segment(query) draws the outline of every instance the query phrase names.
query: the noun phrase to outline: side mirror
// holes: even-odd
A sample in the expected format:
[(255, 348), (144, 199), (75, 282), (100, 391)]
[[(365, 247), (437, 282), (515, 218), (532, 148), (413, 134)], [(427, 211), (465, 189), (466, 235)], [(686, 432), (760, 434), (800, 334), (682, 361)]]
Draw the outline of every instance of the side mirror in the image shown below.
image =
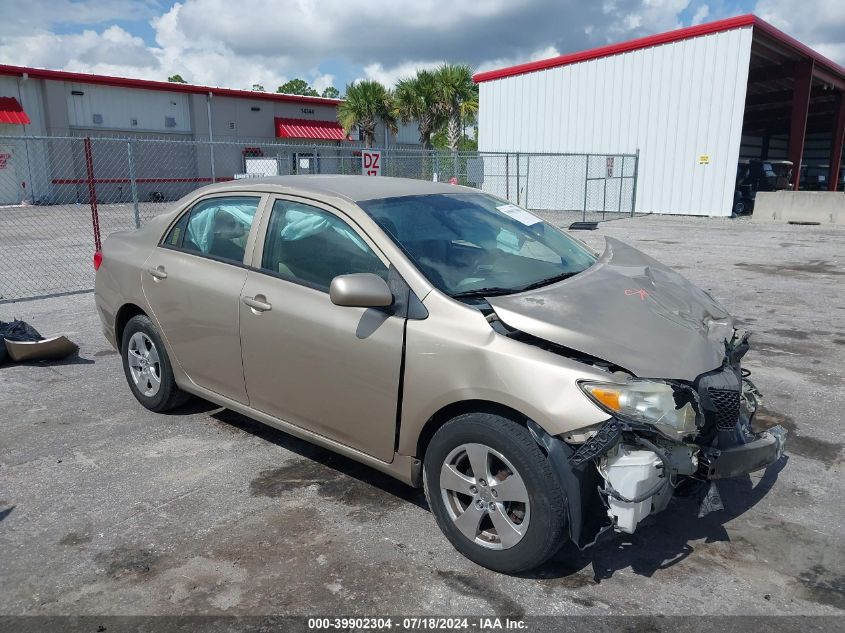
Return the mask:
[(332, 281), (330, 287), (330, 298), (333, 304), (340, 306), (369, 308), (386, 307), (392, 305), (394, 298), (386, 282), (380, 277), (371, 273), (355, 273), (335, 277)]

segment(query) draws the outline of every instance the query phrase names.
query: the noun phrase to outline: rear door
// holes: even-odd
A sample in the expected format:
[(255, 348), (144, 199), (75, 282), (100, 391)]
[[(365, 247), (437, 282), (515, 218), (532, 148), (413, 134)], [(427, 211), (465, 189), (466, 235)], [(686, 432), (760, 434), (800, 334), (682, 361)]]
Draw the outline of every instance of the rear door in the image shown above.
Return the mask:
[(149, 257), (142, 271), (142, 287), (160, 331), (169, 345), (174, 359), (197, 385), (242, 403), (248, 403), (244, 382), (239, 333), (239, 297), (247, 276), (245, 258), (250, 255), (254, 241), (254, 218), (263, 198), (259, 195), (224, 195), (204, 198), (195, 203), (171, 228), (162, 242)]
[(244, 372), (251, 406), (282, 420), (310, 430), (387, 462), (393, 457), (405, 318), (384, 310), (334, 306), (327, 291), (334, 276), (367, 271), (388, 278), (388, 261), (350, 219), (334, 209), (314, 202), (278, 197), (262, 223), (251, 268), (241, 294), (240, 317)]

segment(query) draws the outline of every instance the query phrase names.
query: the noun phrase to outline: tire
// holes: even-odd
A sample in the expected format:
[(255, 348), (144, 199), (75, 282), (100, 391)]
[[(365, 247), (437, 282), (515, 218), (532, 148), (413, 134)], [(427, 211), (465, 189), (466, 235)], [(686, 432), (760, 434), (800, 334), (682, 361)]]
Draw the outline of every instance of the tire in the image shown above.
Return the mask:
[(145, 315), (136, 315), (128, 321), (124, 329), (121, 344), (121, 353), (125, 375), (131, 391), (137, 400), (146, 408), (155, 412), (164, 412), (184, 404), (191, 396), (176, 386), (171, 364), (162, 340), (151, 320)]
[[(566, 500), (549, 462), (525, 427), (498, 415), (482, 413), (471, 413), (458, 416), (445, 424), (434, 435), (425, 454), (423, 480), (427, 500), (440, 528), (455, 548), (470, 560), (489, 569), (510, 574), (525, 572), (540, 565), (557, 552), (566, 540)], [(473, 459), (485, 469), (486, 477), (477, 477), (471, 463)], [(517, 480), (505, 485), (516, 474)], [(494, 496), (493, 489), (502, 491)], [(455, 478), (455, 471), (462, 477)], [(472, 541), (469, 534), (476, 534)]]

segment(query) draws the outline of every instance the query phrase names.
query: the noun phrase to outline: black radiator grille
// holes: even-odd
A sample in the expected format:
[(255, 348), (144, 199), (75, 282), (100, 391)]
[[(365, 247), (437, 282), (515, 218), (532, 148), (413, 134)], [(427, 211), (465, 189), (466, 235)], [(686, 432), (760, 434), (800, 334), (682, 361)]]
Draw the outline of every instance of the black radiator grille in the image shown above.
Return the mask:
[(707, 390), (716, 408), (716, 425), (719, 430), (728, 430), (733, 429), (739, 416), (740, 404), (740, 394), (738, 390), (719, 389), (711, 388)]

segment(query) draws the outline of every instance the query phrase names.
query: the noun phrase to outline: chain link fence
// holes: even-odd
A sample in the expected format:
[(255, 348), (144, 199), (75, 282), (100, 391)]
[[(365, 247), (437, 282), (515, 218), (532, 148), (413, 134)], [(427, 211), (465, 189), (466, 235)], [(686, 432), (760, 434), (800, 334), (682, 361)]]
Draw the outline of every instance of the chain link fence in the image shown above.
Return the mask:
[[(93, 285), (92, 255), (106, 236), (114, 231), (137, 228), (192, 190), (214, 182), (253, 177), (295, 174), (362, 174), (361, 147), (353, 144), (294, 145), (261, 141), (216, 142), (168, 139), (80, 137), (32, 137), (0, 136), (0, 302), (90, 290)], [(457, 183), (481, 189), (529, 209), (562, 226), (578, 220), (606, 220), (635, 214), (638, 155), (632, 154), (539, 154), (504, 152), (456, 152), (399, 148), (381, 149), (381, 175)]]

